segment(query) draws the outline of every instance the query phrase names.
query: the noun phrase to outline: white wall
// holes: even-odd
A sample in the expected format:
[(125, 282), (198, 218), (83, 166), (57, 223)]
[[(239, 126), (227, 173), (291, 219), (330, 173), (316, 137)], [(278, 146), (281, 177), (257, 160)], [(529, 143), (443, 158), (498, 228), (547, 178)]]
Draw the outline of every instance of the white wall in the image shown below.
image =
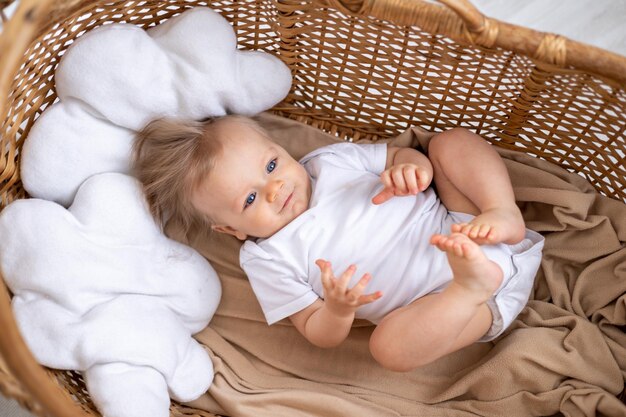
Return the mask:
[(556, 33), (578, 41), (600, 47), (626, 56), (626, 0), (470, 0), (484, 15), (515, 24), (546, 32)]

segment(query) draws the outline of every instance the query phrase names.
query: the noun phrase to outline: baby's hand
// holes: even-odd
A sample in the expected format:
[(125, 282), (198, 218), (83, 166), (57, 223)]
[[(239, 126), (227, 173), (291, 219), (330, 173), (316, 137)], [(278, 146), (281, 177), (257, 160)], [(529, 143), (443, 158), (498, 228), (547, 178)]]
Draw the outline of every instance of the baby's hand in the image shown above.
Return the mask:
[(408, 163), (395, 165), (384, 171), (381, 175), (381, 180), (384, 185), (384, 189), (371, 199), (373, 204), (381, 204), (396, 196), (400, 196), (415, 195), (423, 191), (429, 186), (432, 179), (430, 173), (426, 170), (414, 164)]
[(383, 294), (379, 291), (370, 294), (363, 295), (363, 291), (371, 279), (371, 275), (365, 274), (353, 288), (349, 289), (347, 286), (356, 269), (355, 265), (351, 265), (339, 278), (334, 277), (330, 262), (321, 259), (317, 259), (316, 264), (321, 269), (321, 277), (324, 290), (324, 301), (327, 308), (330, 312), (338, 316), (343, 317), (351, 315), (361, 306), (372, 302), (380, 298)]

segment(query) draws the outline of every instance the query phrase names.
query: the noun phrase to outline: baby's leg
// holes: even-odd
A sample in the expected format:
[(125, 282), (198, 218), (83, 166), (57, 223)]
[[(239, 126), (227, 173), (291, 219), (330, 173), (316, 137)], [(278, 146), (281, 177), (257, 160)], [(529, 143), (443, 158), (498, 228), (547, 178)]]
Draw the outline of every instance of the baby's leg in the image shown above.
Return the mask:
[(502, 271), (498, 265), (487, 259), (478, 245), (463, 234), (455, 233), (450, 236), (434, 235), (430, 242), (446, 253), (453, 273), (453, 280), (443, 292), (423, 297), (410, 304), (391, 313), (382, 320), (373, 333), (370, 342), (370, 350), (375, 359), (388, 369), (399, 371), (407, 371), (429, 363), (475, 342), (489, 330), (492, 320), (491, 313), (485, 302), (490, 299), (502, 282)]
[(434, 173), (433, 177), (440, 198), (448, 210), (472, 214), (476, 216), (469, 224), (453, 225), (452, 230), (466, 235), (479, 244), (493, 244), (503, 242), (509, 244), (517, 243), (523, 239), (525, 232), (525, 225), (519, 209), (516, 204), (511, 183), (505, 165), (495, 149), (479, 136), (465, 129), (456, 128), (433, 137), (429, 145), (428, 155), (433, 165)]

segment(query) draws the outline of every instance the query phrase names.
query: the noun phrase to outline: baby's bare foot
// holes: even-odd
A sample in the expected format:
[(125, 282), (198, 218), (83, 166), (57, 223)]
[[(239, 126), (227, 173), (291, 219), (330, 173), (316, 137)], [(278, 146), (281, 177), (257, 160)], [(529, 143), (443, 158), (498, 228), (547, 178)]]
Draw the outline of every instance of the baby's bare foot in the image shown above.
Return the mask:
[(451, 226), (451, 231), (455, 233), (460, 233), (467, 236), (479, 245), (486, 244), (495, 244), (499, 243), (514, 244), (519, 242), (525, 237), (525, 224), (520, 211), (516, 206), (509, 208), (499, 208), (483, 212), (477, 216), (468, 223), (455, 224)]
[(441, 250), (446, 252), (449, 263), (453, 273), (453, 281), (475, 296), (478, 303), (487, 301), (494, 293), (501, 284), (503, 277), (503, 273), (500, 267), (495, 263), (489, 260), (485, 255), (478, 244), (474, 242), (466, 235), (459, 233), (454, 233), (449, 236), (441, 235), (433, 235), (430, 242)]

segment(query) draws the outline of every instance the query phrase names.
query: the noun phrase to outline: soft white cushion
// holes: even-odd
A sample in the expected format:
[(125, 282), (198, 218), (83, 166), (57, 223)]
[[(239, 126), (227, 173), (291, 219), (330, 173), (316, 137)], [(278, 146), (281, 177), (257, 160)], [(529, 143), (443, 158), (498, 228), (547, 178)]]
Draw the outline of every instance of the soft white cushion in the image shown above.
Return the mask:
[(65, 53), (55, 73), (57, 95), (60, 99), (37, 120), (24, 144), (21, 162), (21, 176), (25, 188), (31, 196), (47, 199), (68, 206), (81, 183), (89, 176), (103, 172), (128, 172), (133, 134), (154, 119), (166, 116), (200, 119), (232, 113), (252, 115), (271, 108), (286, 96), (291, 85), (291, 71), (277, 58), (264, 52), (237, 50), (236, 37), (230, 24), (217, 13), (207, 8), (198, 7), (190, 10), (146, 31), (131, 24), (115, 24), (99, 27), (78, 38)]
[(28, 344), (39, 362), (49, 367), (82, 371), (91, 397), (104, 416), (127, 417), (168, 417), (169, 396), (180, 401), (191, 401), (206, 391), (213, 380), (213, 367), (207, 352), (190, 336), (206, 327), (218, 304), (222, 293), (217, 275), (207, 261), (190, 248), (166, 238), (151, 218), (137, 180), (124, 174), (130, 172), (131, 152), (135, 132), (151, 120), (165, 116), (199, 119), (233, 113), (252, 115), (267, 109), (285, 97), (291, 85), (290, 70), (278, 59), (262, 52), (238, 51), (231, 25), (217, 13), (206, 8), (194, 8), (147, 31), (129, 24), (105, 25), (81, 36), (65, 53), (54, 76), (59, 100), (44, 112), (31, 129), (21, 152), (21, 176), (25, 189), (34, 199), (15, 201), (0, 213), (0, 269), (15, 296), (12, 301), (16, 320)]
[(136, 178), (116, 173), (95, 175), (82, 185), (69, 209), (49, 201), (38, 199), (17, 200), (0, 212), (0, 267), (6, 282), (14, 294), (12, 305), (17, 323), (28, 345), (39, 362), (47, 367), (83, 371), (94, 402), (106, 416), (168, 416), (169, 396), (180, 401), (191, 401), (206, 391), (214, 378), (212, 363), (207, 353), (191, 336), (206, 326), (217, 308), (221, 295), (219, 279), (210, 264), (193, 249), (165, 237), (152, 219)]

